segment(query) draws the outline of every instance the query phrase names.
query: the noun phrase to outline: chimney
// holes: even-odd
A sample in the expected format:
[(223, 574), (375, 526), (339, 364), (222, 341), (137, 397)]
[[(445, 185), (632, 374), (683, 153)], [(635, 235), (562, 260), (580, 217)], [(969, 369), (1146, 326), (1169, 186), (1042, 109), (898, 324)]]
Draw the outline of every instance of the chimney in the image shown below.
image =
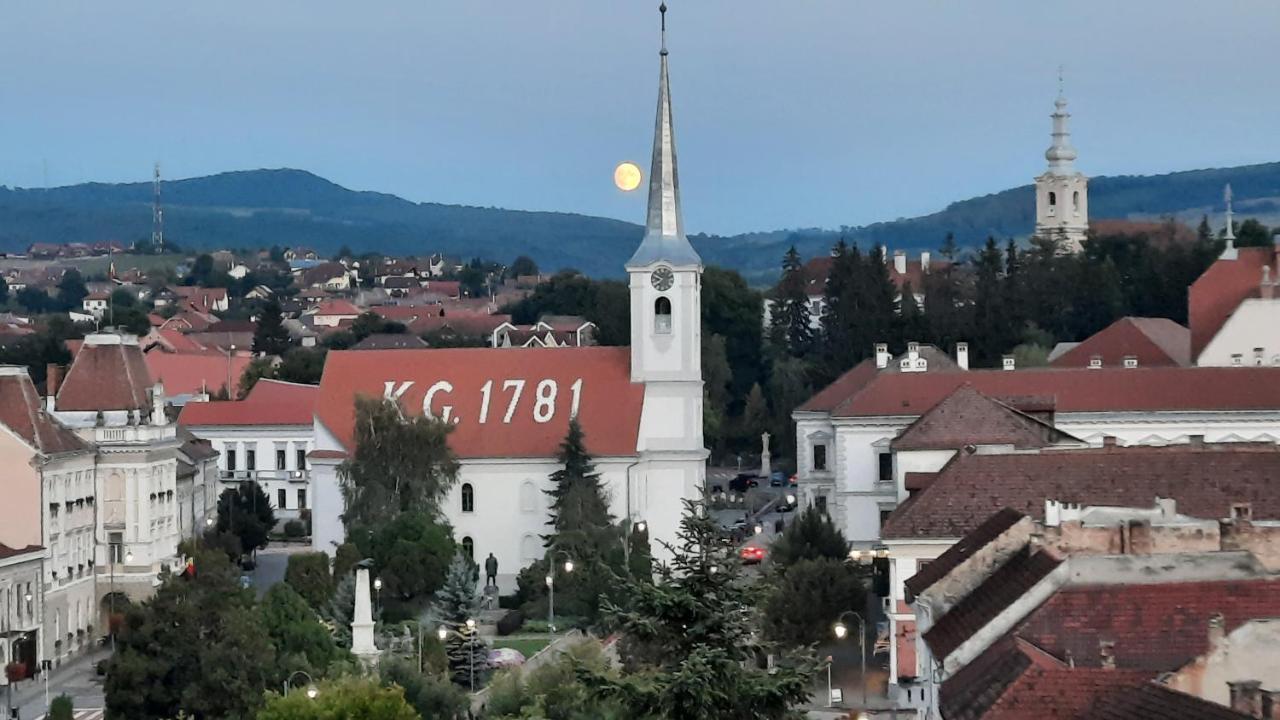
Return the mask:
[(1175, 498), (1165, 498), (1157, 497), (1155, 501), (1156, 508), (1160, 511), (1160, 515), (1162, 519), (1171, 519), (1177, 516), (1177, 503)]
[(1138, 359), (1136, 355), (1125, 355), (1123, 358), (1123, 367), (1131, 369), (1138, 367)]
[(1255, 718), (1261, 717), (1262, 708), (1260, 682), (1256, 680), (1242, 680), (1240, 681), (1228, 682), (1231, 708), (1236, 711)]
[(913, 341), (907, 343), (907, 351), (909, 359), (914, 360), (919, 356), (919, 343)]
[(1262, 712), (1261, 717), (1265, 720), (1280, 720), (1280, 690), (1262, 690), (1261, 707)]
[(891, 357), (888, 350), (888, 345), (885, 343), (876, 343), (874, 348), (875, 350), (876, 365), (878, 369), (882, 369), (886, 368)]
[(900, 275), (905, 275), (907, 270), (907, 259), (905, 251), (898, 250), (893, 253), (893, 263), (895, 271)]
[(1114, 641), (1100, 640), (1099, 643), (1100, 663), (1100, 667), (1104, 669), (1113, 669), (1116, 667), (1115, 660)]
[(969, 347), (967, 342), (958, 342), (956, 345), (956, 361), (961, 370), (969, 370)]
[(1270, 277), (1271, 267), (1265, 264), (1262, 268), (1262, 279), (1260, 287), (1260, 297), (1264, 299), (1273, 299), (1275, 286)]
[(1225, 617), (1220, 613), (1216, 613), (1210, 616), (1208, 623), (1208, 651), (1211, 652), (1225, 639)]
[(1006, 371), (1011, 371), (1015, 370), (1015, 358), (1011, 355), (1004, 355), (1002, 358), (1002, 369)]
[[(151, 424), (157, 426), (161, 426), (168, 423), (165, 411), (165, 397), (163, 385), (157, 381), (152, 388), (151, 397), (152, 401)], [(228, 392), (234, 394), (234, 388), (228, 388)]]
[(931, 255), (929, 251), (922, 251), (921, 253), (920, 260), (922, 273), (928, 273)]
[(46, 411), (51, 412), (55, 411), (56, 399), (56, 395), (59, 389), (63, 378), (64, 370), (61, 365), (51, 363), (47, 365), (46, 386)]

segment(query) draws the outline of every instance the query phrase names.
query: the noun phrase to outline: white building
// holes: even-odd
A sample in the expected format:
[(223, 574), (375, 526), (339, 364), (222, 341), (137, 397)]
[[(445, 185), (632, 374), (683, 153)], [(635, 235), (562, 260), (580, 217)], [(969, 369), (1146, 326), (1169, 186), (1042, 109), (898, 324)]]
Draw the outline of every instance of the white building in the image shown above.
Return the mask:
[(345, 538), (340, 516), (344, 509), (335, 467), (353, 450), (353, 402), (358, 393), (393, 399), (409, 414), (425, 413), (456, 425), (448, 441), (461, 462), (460, 479), (445, 502), (445, 515), (461, 542), (478, 560), (492, 552), (499, 561), (498, 584), (509, 592), (519, 569), (542, 556), (551, 473), (560, 467), (555, 458), (572, 416), (578, 418), (618, 519), (646, 522), (655, 556), (664, 555), (660, 542), (674, 540), (685, 499), (700, 498), (708, 452), (703, 447), (700, 288), (702, 262), (687, 240), (682, 225), (665, 42), (659, 58), (661, 68), (645, 237), (625, 268), (630, 278), (631, 346), (512, 349), (461, 349), (330, 352), (321, 384), (315, 424), (316, 451), (311, 454), (315, 492), (313, 547), (330, 553)]
[(178, 502), (178, 514), (179, 536), (185, 539), (201, 536), (213, 523), (216, 518), (216, 502), (220, 487), (219, 483), (218, 454), (209, 443), (180, 430), (182, 445), (178, 448), (176, 481)]
[(40, 659), (60, 664), (62, 660), (92, 647), (96, 623), (93, 574), (95, 526), (94, 448), (47, 415), (25, 367), (0, 365), (0, 464), (5, 470), (2, 481), (4, 502), (0, 504), (0, 544), (10, 548), (41, 547), (40, 580), (33, 587), (43, 626), (38, 638)]
[(1035, 236), (1058, 241), (1061, 251), (1069, 253), (1079, 252), (1088, 233), (1088, 178), (1074, 168), (1077, 152), (1071, 144), (1068, 123), (1070, 115), (1066, 110), (1067, 101), (1060, 91), (1055, 104), (1055, 111), (1051, 116), (1053, 120), (1052, 144), (1045, 154), (1048, 164), (1046, 172), (1035, 179), (1036, 205)]
[(157, 585), (160, 571), (176, 567), (180, 527), (178, 522), (176, 425), (166, 418), (164, 391), (152, 382), (136, 336), (113, 334), (92, 334), (87, 336), (61, 382), (51, 381), (47, 401), (51, 415), (97, 449), (93, 493), (96, 497), (96, 537), (94, 557), (101, 619), (94, 626), (105, 629), (114, 593), (136, 600), (148, 599)]
[[(44, 631), (42, 622), (44, 615), (41, 607), (43, 600), (41, 591), (44, 555), (43, 549), (38, 546), (15, 548), (0, 543), (0, 667), (5, 667), (12, 662), (24, 663), (27, 678), (38, 670), (45, 657), (42, 646)], [(0, 692), (7, 692), (8, 679), (6, 673), (0, 673)]]
[(1192, 357), (1197, 365), (1227, 367), (1280, 365), (1280, 299), (1276, 295), (1276, 283), (1280, 278), (1276, 246), (1236, 248), (1229, 241), (1221, 256), (1190, 287), (1188, 297), (1189, 324), (1191, 332)]
[(270, 499), (279, 522), (300, 518), (302, 511), (310, 507), (310, 474), (307, 457), (313, 446), (313, 417), (318, 391), (316, 386), (261, 379), (243, 400), (187, 403), (179, 417), (179, 424), (193, 435), (209, 443), (218, 456), (217, 465), (221, 490), (238, 486), (241, 482), (256, 481)]
[[(1095, 446), (1109, 436), (1122, 445), (1160, 445), (1186, 443), (1196, 436), (1208, 442), (1262, 441), (1275, 443), (1280, 437), (1280, 368), (1185, 368), (1181, 367), (1001, 370), (962, 370), (968, 358), (948, 369), (903, 372), (895, 366), (878, 369), (874, 360), (866, 360), (795, 410), (798, 482), (804, 502), (825, 507), (845, 535), (857, 543), (872, 544), (879, 540), (881, 523), (908, 495), (908, 472), (936, 472), (955, 451), (938, 454), (927, 461), (916, 457), (909, 468), (894, 458), (892, 443), (907, 427), (966, 383), (985, 395), (1047, 422), (1059, 431)], [(957, 449), (968, 443), (963, 430), (956, 433)]]

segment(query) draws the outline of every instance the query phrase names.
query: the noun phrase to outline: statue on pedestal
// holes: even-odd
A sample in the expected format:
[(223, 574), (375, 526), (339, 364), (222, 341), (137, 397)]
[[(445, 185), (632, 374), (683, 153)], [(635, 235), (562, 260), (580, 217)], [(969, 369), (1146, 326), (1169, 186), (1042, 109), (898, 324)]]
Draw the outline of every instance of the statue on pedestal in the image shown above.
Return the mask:
[(771, 437), (770, 433), (766, 432), (762, 434), (761, 468), (760, 475), (768, 480), (772, 473), (771, 466), (771, 456), (769, 446)]

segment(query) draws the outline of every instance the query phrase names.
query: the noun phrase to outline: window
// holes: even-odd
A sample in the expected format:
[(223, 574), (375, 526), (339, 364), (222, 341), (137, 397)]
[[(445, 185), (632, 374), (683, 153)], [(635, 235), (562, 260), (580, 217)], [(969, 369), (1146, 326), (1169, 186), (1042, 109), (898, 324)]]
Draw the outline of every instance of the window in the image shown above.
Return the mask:
[(1053, 190), (1048, 193), (1048, 202), (1051, 207), (1056, 206), (1056, 194)]
[(813, 448), (813, 454), (812, 469), (815, 471), (823, 471), (827, 470), (827, 446), (824, 444), (815, 444)]
[(226, 454), (226, 469), (229, 471), (237, 470), (237, 454), (235, 449), (228, 448), (225, 452)]
[(883, 452), (878, 455), (878, 478), (879, 482), (885, 483), (893, 481), (893, 467), (892, 454), (888, 452)]
[(284, 470), (287, 468), (286, 455), (286, 451), (282, 448), (276, 450), (276, 470)]
[(470, 513), (474, 511), (474, 493), (473, 486), (469, 483), (463, 483), (461, 490), (461, 496), (462, 512)]
[(520, 497), (521, 511), (528, 513), (535, 512), (537, 508), (537, 491), (535, 486), (531, 481), (526, 481), (521, 485)]
[(1074, 191), (1072, 199), (1073, 205), (1073, 210), (1078, 213), (1080, 209), (1080, 191)]
[(828, 510), (827, 497), (824, 495), (815, 496), (815, 509), (822, 514), (827, 514)]
[(246, 450), (246, 470), (252, 471), (256, 470), (256, 450)]
[(882, 529), (887, 522), (893, 510), (886, 509), (882, 509), (879, 512), (880, 522), (880, 526)]
[(297, 489), (297, 509), (306, 509), (307, 505), (307, 493), (306, 489)]
[(664, 296), (659, 296), (655, 302), (655, 332), (661, 334), (669, 334), (672, 329), (672, 309), (670, 300)]
[(525, 565), (530, 564), (538, 559), (539, 555), (540, 544), (537, 538), (531, 534), (527, 534), (523, 536), (521, 543), (521, 554)]
[(287, 491), (284, 489), (277, 489), (277, 509), (287, 509)]
[(296, 470), (302, 471), (306, 469), (306, 448), (296, 449)]
[(462, 540), (463, 551), (468, 558), (474, 560), (474, 544), (473, 539), (469, 536), (465, 536)]
[(109, 534), (109, 553), (108, 562), (112, 564), (116, 564), (120, 562), (123, 555), (122, 545), (123, 543), (123, 534), (119, 532), (114, 532)]

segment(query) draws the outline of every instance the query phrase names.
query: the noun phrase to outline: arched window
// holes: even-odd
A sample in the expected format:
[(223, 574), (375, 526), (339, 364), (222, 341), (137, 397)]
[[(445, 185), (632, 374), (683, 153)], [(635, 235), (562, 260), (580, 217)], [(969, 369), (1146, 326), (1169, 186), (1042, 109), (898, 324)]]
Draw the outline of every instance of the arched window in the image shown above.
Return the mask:
[(473, 486), (469, 483), (464, 483), (461, 488), (461, 505), (462, 512), (469, 513), (474, 511), (474, 493)]
[(656, 299), (654, 308), (655, 316), (655, 332), (661, 334), (670, 334), (672, 327), (672, 308), (670, 300), (666, 296), (661, 296)]
[(1080, 195), (1079, 191), (1074, 191), (1072, 201), (1073, 199), (1073, 210), (1079, 213), (1080, 207)]
[(535, 561), (539, 558), (539, 552), (540, 544), (537, 538), (531, 534), (527, 534), (523, 536), (521, 544), (521, 551), (522, 559), (526, 565)]
[(1051, 207), (1056, 206), (1056, 192), (1050, 191), (1048, 194), (1048, 202)]
[(520, 501), (521, 511), (528, 513), (536, 512), (537, 507), (537, 490), (534, 484), (530, 481), (526, 481), (521, 485), (520, 496)]
[(462, 546), (464, 554), (470, 559), (474, 560), (474, 544), (473, 539), (469, 536), (462, 537)]

